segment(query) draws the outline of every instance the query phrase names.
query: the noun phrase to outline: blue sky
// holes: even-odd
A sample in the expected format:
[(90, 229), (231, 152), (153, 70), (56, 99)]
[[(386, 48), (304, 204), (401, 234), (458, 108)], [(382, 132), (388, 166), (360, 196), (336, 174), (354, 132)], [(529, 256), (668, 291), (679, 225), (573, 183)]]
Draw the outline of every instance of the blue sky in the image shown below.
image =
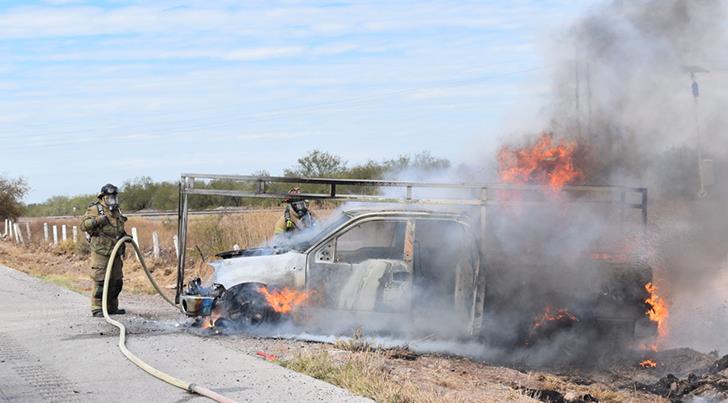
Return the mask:
[(54, 0), (42, 2), (0, 2), (0, 175), (26, 178), (32, 188), (26, 202), (40, 202), (51, 196), (94, 192), (102, 185), (145, 175), (157, 180), (176, 180), (181, 172), (246, 173), (264, 169), (276, 175), (295, 164), (296, 158), (315, 148), (339, 154), (351, 164), (426, 150), (457, 163), (491, 159), (493, 147), (524, 114), (530, 115), (549, 94), (549, 67), (545, 61), (547, 45), (567, 28), (571, 21), (598, 1), (319, 1), (184, 1), (180, 2), (132, 1), (93, 2)]

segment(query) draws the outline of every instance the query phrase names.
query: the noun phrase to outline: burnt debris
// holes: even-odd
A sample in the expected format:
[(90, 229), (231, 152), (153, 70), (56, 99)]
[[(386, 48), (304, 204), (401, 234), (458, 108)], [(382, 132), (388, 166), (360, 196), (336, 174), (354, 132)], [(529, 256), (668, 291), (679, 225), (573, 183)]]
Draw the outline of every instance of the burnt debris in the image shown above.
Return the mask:
[(668, 374), (652, 384), (636, 384), (635, 387), (639, 390), (658, 395), (669, 399), (673, 402), (680, 402), (689, 401), (696, 397), (699, 397), (711, 400), (722, 401), (728, 399), (728, 377), (725, 371), (728, 367), (728, 355), (726, 355), (708, 367), (690, 374), (685, 379), (681, 379), (672, 374)]

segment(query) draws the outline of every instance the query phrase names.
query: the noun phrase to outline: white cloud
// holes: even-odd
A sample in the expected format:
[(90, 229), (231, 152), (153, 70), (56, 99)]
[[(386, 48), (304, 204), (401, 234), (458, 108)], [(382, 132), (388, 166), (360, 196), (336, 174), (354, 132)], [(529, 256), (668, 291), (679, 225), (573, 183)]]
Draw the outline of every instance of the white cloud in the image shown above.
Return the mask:
[(222, 58), (226, 60), (249, 61), (264, 60), (269, 59), (290, 57), (302, 54), (306, 49), (302, 47), (273, 47), (269, 48), (262, 48), (240, 49), (230, 51), (225, 53)]
[(272, 39), (360, 34), (368, 32), (399, 32), (423, 29), (513, 29), (531, 23), (539, 16), (544, 20), (556, 20), (559, 8), (549, 12), (536, 5), (505, 7), (499, 4), (467, 3), (456, 5), (448, 3), (423, 3), (414, 7), (409, 4), (386, 4), (352, 3), (342, 7), (329, 8), (303, 4), (291, 6), (268, 2), (263, 6), (246, 4), (235, 6), (214, 2), (170, 8), (166, 3), (143, 2), (137, 5), (108, 8), (72, 5), (65, 7), (17, 7), (0, 14), (0, 34), (4, 39), (128, 34), (148, 34), (173, 35), (181, 33), (211, 33)]

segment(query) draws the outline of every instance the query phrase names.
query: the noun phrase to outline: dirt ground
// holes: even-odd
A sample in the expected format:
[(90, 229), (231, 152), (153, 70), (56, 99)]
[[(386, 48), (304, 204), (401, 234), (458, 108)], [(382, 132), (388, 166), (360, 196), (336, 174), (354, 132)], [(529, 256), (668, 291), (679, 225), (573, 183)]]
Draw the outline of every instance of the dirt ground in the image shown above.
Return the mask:
[[(306, 337), (282, 338), (257, 337), (247, 334), (218, 334), (213, 330), (191, 327), (190, 321), (165, 305), (158, 296), (150, 295), (151, 289), (138, 265), (129, 262), (125, 270), (125, 290), (121, 301), (132, 313), (123, 318), (129, 326), (131, 335), (145, 333), (181, 331), (194, 333), (200, 337), (216, 337), (230, 347), (328, 381), (379, 401), (446, 401), (461, 402), (506, 401), (581, 402), (639, 402), (692, 401), (698, 395), (709, 401), (721, 401), (728, 398), (728, 356), (720, 360), (717, 354), (706, 354), (685, 348), (655, 352), (651, 357), (656, 363), (655, 368), (642, 368), (636, 358), (618, 362), (608, 368), (588, 369), (545, 369), (511, 368), (464, 357), (431, 353), (415, 353), (405, 346), (386, 349), (378, 348), (376, 343), (357, 342), (356, 338), (328, 342), (306, 341)], [(87, 259), (77, 254), (41, 247), (19, 247), (7, 241), (0, 241), (0, 264), (28, 273), (82, 293), (90, 292), (89, 265)], [(175, 277), (169, 261), (153, 263), (157, 280), (163, 287), (173, 285)]]

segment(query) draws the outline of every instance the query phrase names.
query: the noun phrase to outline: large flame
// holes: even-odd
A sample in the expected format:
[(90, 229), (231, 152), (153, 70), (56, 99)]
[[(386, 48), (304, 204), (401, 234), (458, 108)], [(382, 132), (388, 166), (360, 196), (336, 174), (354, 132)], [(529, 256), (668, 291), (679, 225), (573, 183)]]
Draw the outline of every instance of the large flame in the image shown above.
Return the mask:
[(290, 313), (294, 308), (307, 300), (311, 293), (307, 291), (298, 291), (293, 289), (285, 288), (270, 291), (265, 287), (260, 287), (259, 290), (273, 310), (279, 313)]
[(649, 307), (646, 313), (650, 320), (657, 323), (658, 331), (658, 338), (664, 338), (667, 334), (667, 320), (669, 316), (669, 311), (665, 301), (658, 293), (657, 287), (655, 287), (651, 281), (645, 285), (645, 290), (649, 293), (649, 297), (645, 301)]
[(579, 178), (583, 177), (583, 173), (574, 166), (574, 153), (577, 148), (577, 142), (563, 140), (555, 142), (551, 133), (543, 133), (534, 144), (520, 148), (512, 148), (508, 146), (504, 146), (498, 151), (497, 158), (499, 166), (499, 176), (502, 183), (548, 185), (552, 190), (557, 190)]

